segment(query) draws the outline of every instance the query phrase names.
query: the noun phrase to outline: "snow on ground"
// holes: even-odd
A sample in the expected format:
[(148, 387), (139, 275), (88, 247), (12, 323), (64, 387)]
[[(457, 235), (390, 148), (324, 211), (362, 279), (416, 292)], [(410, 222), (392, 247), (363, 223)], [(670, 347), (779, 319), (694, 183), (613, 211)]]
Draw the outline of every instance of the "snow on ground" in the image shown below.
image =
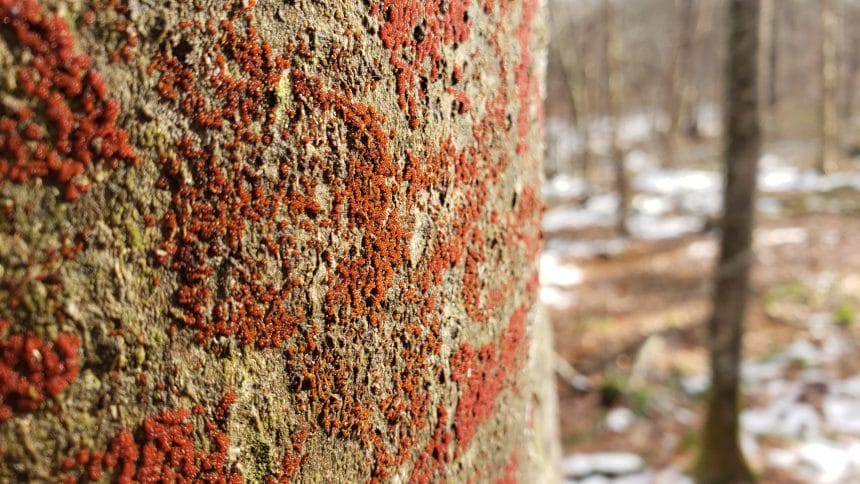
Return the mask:
[[(847, 345), (832, 314), (811, 314), (803, 324), (807, 334), (768, 359), (743, 362), (742, 375), (745, 396), (753, 403), (741, 413), (742, 448), (756, 468), (778, 468), (806, 482), (823, 483), (860, 482), (860, 374), (841, 379), (828, 375), (828, 368), (847, 355)], [(708, 219), (720, 213), (723, 177), (716, 171), (683, 169), (675, 170), (658, 169), (658, 160), (641, 151), (630, 151), (627, 159), (634, 169), (630, 222), (631, 238), (618, 237), (595, 239), (565, 237), (561, 233), (597, 227), (610, 228), (616, 223), (617, 197), (611, 193), (597, 193), (581, 202), (593, 191), (581, 179), (565, 175), (553, 178), (543, 187), (546, 199), (560, 204), (544, 213), (543, 228), (548, 235), (540, 265), (541, 302), (556, 309), (572, 308), (576, 301), (574, 292), (587, 276), (573, 261), (623, 253), (634, 240), (660, 240), (703, 231)], [(568, 482), (580, 484), (684, 484), (693, 482), (677, 469), (649, 470), (638, 455), (621, 453), (572, 454), (565, 458), (562, 469)], [(860, 190), (860, 173), (821, 174), (792, 167), (779, 157), (768, 153), (761, 159), (759, 211), (768, 214), (780, 214), (783, 203), (775, 196), (788, 192), (822, 193), (844, 188)], [(800, 227), (788, 227), (756, 229), (755, 248), (808, 244), (815, 235)], [(689, 243), (685, 255), (692, 260), (710, 260), (719, 253), (718, 241), (712, 236)], [(628, 408), (617, 408), (606, 414), (604, 425), (613, 432), (623, 432), (637, 420)], [(679, 382), (688, 395), (702, 395), (709, 386), (708, 375), (691, 375)], [(646, 124), (644, 117), (631, 119), (627, 135), (634, 139)], [(828, 285), (827, 273), (813, 286)]]
[(582, 269), (572, 263), (564, 263), (555, 255), (545, 252), (540, 259), (539, 277), (540, 285), (540, 300), (544, 305), (558, 309), (570, 308), (575, 302), (575, 298), (571, 288), (581, 283), (585, 275)]
[(545, 201), (550, 202), (559, 202), (575, 200), (583, 198), (588, 194), (588, 185), (582, 178), (571, 176), (563, 173), (553, 177), (543, 184), (542, 193)]
[(606, 193), (590, 197), (584, 205), (576, 205), (560, 206), (546, 211), (543, 218), (543, 231), (548, 232), (558, 232), (566, 230), (574, 230), (589, 227), (609, 227), (615, 224), (618, 201), (616, 194)]

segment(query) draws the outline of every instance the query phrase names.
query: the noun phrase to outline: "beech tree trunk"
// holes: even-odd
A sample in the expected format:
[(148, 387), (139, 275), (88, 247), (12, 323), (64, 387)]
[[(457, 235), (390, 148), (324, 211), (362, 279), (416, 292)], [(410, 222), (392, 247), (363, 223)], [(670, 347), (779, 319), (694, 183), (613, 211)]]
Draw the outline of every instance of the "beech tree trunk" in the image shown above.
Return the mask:
[(605, 44), (605, 64), (609, 126), (609, 153), (614, 173), (614, 181), (616, 193), (618, 197), (617, 221), (616, 228), (619, 235), (629, 235), (627, 220), (630, 203), (629, 183), (624, 160), (624, 151), (620, 144), (619, 135), (621, 111), (622, 81), (619, 63), (618, 28), (614, 0), (604, 0)]
[(207, 480), (236, 482), (491, 481), (552, 482), (556, 448), (550, 333), (535, 305), (540, 234), (540, 125), (545, 31), (537, 0), (319, 2), (260, 0), (145, 2), (137, 0), (0, 0), (0, 323), (0, 482)]
[[(591, 116), (591, 101), (588, 95), (588, 69), (586, 56), (581, 55), (584, 48), (570, 24), (563, 24), (555, 15), (550, 18), (549, 25), (556, 40), (556, 50), (559, 59), (563, 78), (573, 110), (576, 130), (582, 144), (579, 159), (579, 165), (581, 176), (586, 181), (590, 180), (590, 168), (592, 155), (590, 130)], [(557, 4), (550, 7), (557, 14), (563, 11), (564, 6)], [(567, 173), (574, 173), (571, 168)]]
[(697, 116), (696, 110), (697, 106), (690, 106), (692, 90), (694, 87), (688, 86), (686, 73), (690, 68), (692, 48), (697, 24), (697, 10), (698, 6), (696, 0), (676, 0), (674, 4), (676, 23), (675, 21), (676, 34), (674, 40), (674, 48), (671, 54), (669, 74), (666, 89), (666, 112), (668, 124), (664, 138), (664, 166), (677, 166), (678, 147), (680, 128), (682, 124), (682, 115), (686, 112), (690, 112), (692, 116)]
[(836, 108), (836, 85), (837, 77), (836, 54), (836, 19), (834, 10), (831, 0), (820, 0), (820, 82), (819, 105), (819, 152), (817, 169), (821, 174), (834, 170), (839, 147)]
[(724, 209), (720, 255), (715, 273), (712, 300), (713, 310), (708, 326), (711, 372), (711, 386), (708, 397), (699, 458), (695, 469), (696, 481), (701, 484), (737, 484), (754, 481), (753, 476), (742, 453), (739, 442), (739, 385), (743, 327), (749, 291), (749, 276), (752, 257), (752, 238), (758, 161), (761, 153), (761, 132), (758, 97), (759, 0), (730, 0), (728, 18), (729, 26), (724, 107), (724, 149), (725, 173)]

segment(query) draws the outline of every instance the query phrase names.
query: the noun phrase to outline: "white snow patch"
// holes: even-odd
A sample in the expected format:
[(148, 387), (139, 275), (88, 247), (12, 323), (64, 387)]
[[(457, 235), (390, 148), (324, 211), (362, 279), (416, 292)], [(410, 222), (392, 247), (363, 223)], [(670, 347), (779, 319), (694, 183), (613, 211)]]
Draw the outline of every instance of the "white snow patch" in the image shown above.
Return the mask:
[(765, 229), (761, 229), (757, 231), (755, 237), (757, 242), (760, 246), (765, 247), (784, 245), (797, 245), (806, 243), (809, 238), (808, 232), (804, 229), (799, 227), (781, 227), (783, 228)]
[(656, 169), (659, 165), (659, 159), (651, 154), (641, 150), (632, 150), (625, 155), (625, 168), (630, 171), (635, 172), (639, 172)]
[(559, 257), (568, 258), (587, 259), (599, 255), (615, 255), (624, 252), (631, 243), (623, 238), (617, 237), (609, 239), (583, 240), (566, 240), (555, 238), (551, 238), (546, 241), (544, 248), (544, 252), (553, 254)]
[(627, 430), (635, 422), (636, 418), (635, 414), (629, 409), (625, 407), (619, 407), (611, 410), (607, 413), (604, 422), (605, 425), (608, 430), (619, 433)]
[(617, 453), (605, 452), (607, 453), (571, 454), (563, 459), (561, 464), (564, 475), (568, 477), (584, 477), (594, 474), (598, 474), (616, 476), (633, 473), (641, 470), (644, 465), (644, 461), (640, 456), (630, 453)]
[(689, 215), (681, 215), (669, 217), (653, 217), (640, 214), (631, 216), (628, 220), (628, 227), (632, 235), (636, 238), (646, 240), (660, 240), (680, 237), (687, 234), (701, 231), (704, 226), (704, 222), (700, 217)]
[(562, 263), (560, 259), (554, 255), (545, 253), (540, 257), (540, 271), (539, 276), (541, 285), (546, 286), (552, 285), (559, 286), (574, 286), (580, 284), (584, 278), (584, 274), (583, 270), (574, 264), (566, 263)]
[(813, 441), (802, 445), (799, 449), (799, 454), (801, 458), (819, 470), (815, 482), (824, 484), (844, 482), (844, 477), (852, 466), (852, 452), (827, 441)]
[(554, 286), (540, 288), (539, 296), (542, 304), (548, 307), (560, 310), (568, 309), (574, 305), (576, 300), (575, 295), (570, 292)]
[(670, 195), (677, 195), (687, 192), (719, 191), (721, 187), (720, 175), (714, 171), (685, 169), (677, 170), (659, 170), (637, 176), (634, 180), (633, 185), (638, 191)]
[(542, 193), (545, 200), (549, 201), (572, 200), (584, 197), (588, 192), (588, 185), (582, 178), (564, 174), (559, 174), (546, 181), (542, 187)]
[(658, 216), (666, 214), (673, 209), (673, 205), (670, 200), (663, 196), (642, 194), (638, 194), (633, 197), (631, 205), (634, 210), (645, 215)]
[(544, 232), (554, 232), (566, 230), (572, 230), (596, 226), (612, 226), (617, 218), (618, 198), (613, 194), (602, 194), (590, 198), (584, 206), (560, 206), (547, 211), (543, 218), (542, 225)]
[(688, 258), (697, 260), (702, 259), (710, 259), (716, 256), (718, 252), (718, 246), (716, 240), (712, 239), (706, 239), (704, 240), (699, 240), (695, 241), (688, 246), (686, 250), (686, 254)]

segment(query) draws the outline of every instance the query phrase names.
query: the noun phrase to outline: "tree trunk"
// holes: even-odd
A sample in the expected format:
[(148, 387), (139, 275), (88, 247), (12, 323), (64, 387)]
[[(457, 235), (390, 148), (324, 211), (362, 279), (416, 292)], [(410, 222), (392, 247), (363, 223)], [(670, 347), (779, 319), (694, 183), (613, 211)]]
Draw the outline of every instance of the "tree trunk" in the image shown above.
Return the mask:
[[(586, 61), (585, 56), (580, 56), (581, 49), (574, 33), (567, 25), (562, 25), (554, 14), (549, 21), (557, 41), (556, 46), (556, 51), (558, 55), (563, 76), (573, 108), (575, 119), (575, 126), (582, 144), (579, 162), (581, 174), (584, 180), (588, 181), (591, 162), (591, 142), (590, 131), (591, 111), (587, 88), (588, 82)], [(558, 12), (561, 6), (552, 6)]]
[(708, 397), (699, 458), (695, 472), (699, 484), (750, 483), (753, 479), (739, 446), (739, 382), (743, 327), (747, 301), (752, 251), (751, 245), (754, 222), (754, 203), (758, 161), (761, 150), (761, 134), (758, 100), (758, 28), (759, 0), (731, 0), (729, 13), (728, 62), (726, 68), (726, 91), (724, 101), (724, 137), (725, 177), (724, 208), (720, 257), (715, 273), (712, 298), (713, 312), (708, 324), (711, 361), (711, 387)]
[[(860, 69), (860, 35), (852, 28), (847, 29), (843, 28), (845, 51), (844, 99), (842, 113), (842, 121), (846, 123), (850, 123), (854, 113), (855, 91), (858, 69)], [(857, 12), (857, 8), (854, 4), (844, 5), (846, 11), (844, 25), (854, 25), (856, 20), (860, 20), (860, 16)]]
[(759, 85), (760, 92), (759, 97), (764, 109), (763, 113), (766, 119), (765, 126), (768, 130), (773, 128), (775, 118), (773, 110), (777, 100), (776, 95), (778, 28), (776, 5), (775, 0), (761, 0), (760, 35), (760, 47), (759, 51), (760, 59), (759, 71), (761, 75), (761, 81)]
[(550, 332), (535, 308), (540, 230), (540, 118), (545, 33), (537, 0), (320, 2), (259, 0), (176, 2), (155, 7), (132, 0), (0, 0), (0, 357), (0, 481), (290, 481), (309, 482), (518, 480), (532, 482), (552, 481), (556, 448)]
[(609, 120), (610, 157), (614, 172), (615, 184), (615, 189), (618, 196), (617, 223), (617, 230), (620, 235), (629, 235), (627, 223), (630, 201), (629, 185), (624, 160), (624, 152), (620, 144), (619, 137), (621, 110), (622, 82), (619, 64), (619, 50), (617, 38), (618, 32), (617, 20), (613, 0), (604, 0), (605, 40), (605, 65), (607, 89), (608, 116)]
[(676, 35), (674, 41), (674, 50), (671, 55), (669, 75), (666, 91), (666, 112), (668, 125), (666, 130), (664, 142), (664, 166), (677, 166), (679, 134), (682, 123), (682, 115), (688, 111), (689, 102), (692, 97), (685, 73), (690, 67), (692, 47), (696, 29), (697, 7), (697, 0), (675, 0), (676, 23)]
[(831, 0), (819, 0), (820, 16), (820, 70), (819, 119), (819, 152), (817, 169), (821, 174), (834, 170), (839, 147), (835, 99), (837, 74), (835, 41), (836, 19)]

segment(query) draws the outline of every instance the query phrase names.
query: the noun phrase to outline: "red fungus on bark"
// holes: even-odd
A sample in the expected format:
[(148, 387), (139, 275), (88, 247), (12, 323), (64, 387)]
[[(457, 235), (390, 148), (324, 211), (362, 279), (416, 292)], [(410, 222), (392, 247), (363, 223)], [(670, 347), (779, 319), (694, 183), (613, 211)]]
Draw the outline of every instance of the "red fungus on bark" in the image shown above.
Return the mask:
[(26, 106), (15, 110), (0, 106), (0, 182), (25, 183), (34, 177), (47, 179), (63, 187), (65, 200), (73, 200), (89, 188), (88, 183), (77, 179), (92, 163), (101, 162), (109, 168), (116, 168), (120, 162), (137, 162), (137, 158), (128, 142), (127, 132), (116, 125), (119, 114), (119, 104), (114, 100), (107, 98), (107, 87), (101, 74), (91, 67), (88, 56), (74, 53), (74, 39), (64, 19), (44, 13), (37, 0), (0, 0), (0, 27), (18, 43), (12, 45), (16, 52), (29, 51), (28, 61), (16, 71), (17, 88), (12, 94), (21, 97)]
[(11, 324), (7, 321), (0, 320), (0, 376), (0, 422), (10, 419), (17, 413), (35, 411), (46, 399), (59, 396), (76, 377), (79, 370), (78, 337), (67, 333), (60, 333), (54, 343), (46, 343), (34, 334), (24, 333), (2, 336)]

